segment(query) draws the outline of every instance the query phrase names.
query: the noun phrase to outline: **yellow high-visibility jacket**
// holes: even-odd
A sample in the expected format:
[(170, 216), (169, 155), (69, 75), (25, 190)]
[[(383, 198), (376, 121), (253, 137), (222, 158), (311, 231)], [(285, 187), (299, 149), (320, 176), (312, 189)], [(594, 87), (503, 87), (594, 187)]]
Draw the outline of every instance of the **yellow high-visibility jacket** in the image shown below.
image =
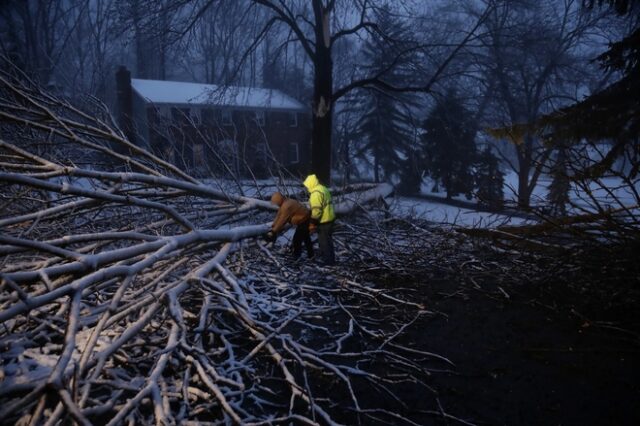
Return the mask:
[(331, 195), (329, 191), (325, 186), (320, 184), (315, 174), (312, 174), (307, 177), (303, 183), (306, 188), (309, 192), (309, 203), (311, 211), (311, 219), (320, 223), (327, 223), (335, 220), (334, 208)]

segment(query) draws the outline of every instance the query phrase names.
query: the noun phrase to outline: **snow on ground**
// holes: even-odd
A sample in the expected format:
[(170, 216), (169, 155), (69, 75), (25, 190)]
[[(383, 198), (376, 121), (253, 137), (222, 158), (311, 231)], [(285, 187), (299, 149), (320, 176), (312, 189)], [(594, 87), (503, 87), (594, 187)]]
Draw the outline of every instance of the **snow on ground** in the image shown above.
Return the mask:
[[(625, 206), (635, 206), (639, 203), (636, 194), (640, 194), (640, 179), (636, 179), (634, 187), (624, 184), (619, 177), (606, 177), (590, 182), (588, 189), (573, 184), (569, 194), (570, 200), (577, 208), (567, 207), (569, 212), (576, 214), (584, 213), (584, 210), (595, 211), (592, 195), (602, 206), (610, 206), (613, 210)], [(549, 185), (551, 184), (551, 177), (542, 174), (531, 194), (531, 206), (537, 206), (546, 205)], [(504, 197), (507, 204), (513, 205), (517, 204), (518, 175), (514, 172), (510, 171), (505, 174)], [(421, 187), (421, 194), (437, 197), (445, 200), (446, 194), (441, 188), (440, 192), (433, 192), (433, 183), (429, 178), (425, 178)], [(467, 202), (478, 202), (475, 197), (468, 199), (463, 195), (457, 195), (452, 199)]]
[[(60, 349), (61, 345), (53, 343), (46, 343), (38, 347), (31, 347), (25, 346), (22, 340), (8, 339), (8, 348), (0, 356), (0, 382), (5, 386), (19, 386), (43, 379), (50, 374), (57, 363), (59, 356), (54, 354)], [(85, 328), (78, 332), (76, 338), (76, 346), (72, 356), (72, 364), (77, 363), (81, 356), (81, 351), (87, 344), (91, 336), (93, 329)], [(101, 334), (96, 343), (95, 350), (100, 351), (106, 349), (110, 342), (109, 337)], [(18, 359), (18, 362), (6, 361)], [(69, 365), (68, 370), (73, 368)]]
[[(590, 210), (594, 210), (593, 205), (592, 196), (603, 206), (609, 206), (614, 209), (624, 206), (634, 206), (638, 204), (636, 196), (634, 194), (634, 186), (636, 193), (640, 193), (640, 180), (636, 180), (633, 187), (623, 183), (621, 179), (617, 177), (610, 176), (589, 182), (588, 189), (578, 185), (572, 184), (569, 196), (572, 203), (582, 208)], [(549, 186), (551, 183), (551, 177), (544, 175), (538, 180), (531, 197), (531, 205), (537, 205), (545, 204)], [(511, 201), (515, 203), (517, 200), (517, 192), (518, 178), (516, 172), (510, 172), (505, 175), (505, 200)], [(573, 209), (575, 213), (580, 213), (580, 209)]]
[(527, 219), (506, 214), (499, 214), (486, 212), (482, 212), (417, 198), (403, 197), (396, 197), (391, 204), (391, 212), (398, 216), (406, 219), (417, 218), (439, 224), (466, 227), (489, 227), (491, 228), (504, 225), (520, 225), (529, 222)]
[[(432, 179), (428, 177), (424, 177), (422, 182), (420, 190), (421, 194), (442, 198), (444, 201), (446, 198), (446, 192), (441, 184), (439, 187), (439, 191), (437, 192), (433, 191), (434, 187), (434, 184)], [(460, 195), (453, 196), (452, 199), (460, 201), (469, 202), (474, 202), (474, 203), (478, 201), (476, 197), (467, 198), (464, 194), (458, 194)]]

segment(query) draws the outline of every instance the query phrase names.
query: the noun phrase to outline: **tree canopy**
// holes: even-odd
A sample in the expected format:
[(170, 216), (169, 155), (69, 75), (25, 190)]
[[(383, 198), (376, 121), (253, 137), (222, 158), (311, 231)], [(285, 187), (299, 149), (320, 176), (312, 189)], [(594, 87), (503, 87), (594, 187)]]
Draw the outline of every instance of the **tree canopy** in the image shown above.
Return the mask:
[(423, 150), (426, 168), (433, 179), (443, 185), (448, 199), (463, 192), (470, 196), (473, 186), (471, 167), (475, 159), (475, 142), (476, 126), (472, 115), (461, 102), (454, 91), (449, 91), (445, 97), (437, 103), (422, 125), (424, 132), (422, 136)]
[(611, 0), (607, 2), (620, 13), (628, 14), (634, 28), (621, 40), (610, 44), (609, 48), (597, 58), (603, 69), (619, 73), (620, 78), (603, 89), (570, 106), (558, 110), (541, 118), (537, 126), (548, 129), (548, 139), (558, 141), (568, 140), (578, 141), (583, 139), (592, 140), (613, 140), (614, 144), (611, 150), (599, 163), (589, 167), (585, 174), (597, 175), (611, 166), (614, 160), (622, 154), (627, 147), (631, 145), (637, 150), (640, 133), (640, 64), (640, 21), (637, 14), (640, 8), (637, 2), (629, 1), (615, 1)]

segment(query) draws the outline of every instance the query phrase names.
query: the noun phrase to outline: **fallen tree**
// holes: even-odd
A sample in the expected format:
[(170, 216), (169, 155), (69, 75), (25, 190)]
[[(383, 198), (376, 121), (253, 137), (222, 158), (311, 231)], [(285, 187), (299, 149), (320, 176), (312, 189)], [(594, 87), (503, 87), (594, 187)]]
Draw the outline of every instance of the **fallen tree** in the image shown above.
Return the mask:
[[(57, 424), (70, 417), (77, 423), (147, 423), (166, 424), (197, 422), (264, 424), (292, 423), (309, 424), (368, 423), (374, 421), (415, 423), (406, 416), (401, 389), (408, 384), (427, 390), (428, 363), (450, 365), (446, 358), (405, 346), (397, 341), (416, 319), (432, 312), (402, 296), (402, 289), (391, 291), (376, 288), (356, 277), (311, 265), (287, 265), (278, 248), (264, 244), (259, 237), (268, 231), (274, 208), (266, 200), (228, 192), (223, 181), (203, 183), (150, 153), (130, 144), (112, 124), (109, 115), (95, 103), (91, 115), (42, 91), (21, 77), (0, 73), (0, 344), (0, 419), (21, 424)], [(353, 255), (380, 259), (381, 254), (404, 249), (384, 235), (379, 241), (350, 223), (341, 232), (348, 235), (341, 247), (363, 244)], [(392, 192), (389, 185), (358, 187), (337, 196), (337, 213), (347, 215)], [(373, 404), (371, 395), (384, 395), (389, 402)], [(441, 409), (424, 413), (455, 419)]]

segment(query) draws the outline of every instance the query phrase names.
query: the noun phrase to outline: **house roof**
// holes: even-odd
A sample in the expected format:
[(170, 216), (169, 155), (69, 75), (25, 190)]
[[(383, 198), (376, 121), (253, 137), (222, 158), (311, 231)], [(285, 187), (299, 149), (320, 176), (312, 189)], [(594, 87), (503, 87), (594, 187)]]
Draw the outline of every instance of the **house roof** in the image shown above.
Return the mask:
[(291, 110), (304, 110), (305, 106), (293, 98), (277, 90), (259, 88), (224, 86), (219, 85), (184, 82), (137, 79), (131, 79), (132, 89), (147, 102), (159, 104), (204, 105), (227, 106), (243, 108), (257, 108)]

